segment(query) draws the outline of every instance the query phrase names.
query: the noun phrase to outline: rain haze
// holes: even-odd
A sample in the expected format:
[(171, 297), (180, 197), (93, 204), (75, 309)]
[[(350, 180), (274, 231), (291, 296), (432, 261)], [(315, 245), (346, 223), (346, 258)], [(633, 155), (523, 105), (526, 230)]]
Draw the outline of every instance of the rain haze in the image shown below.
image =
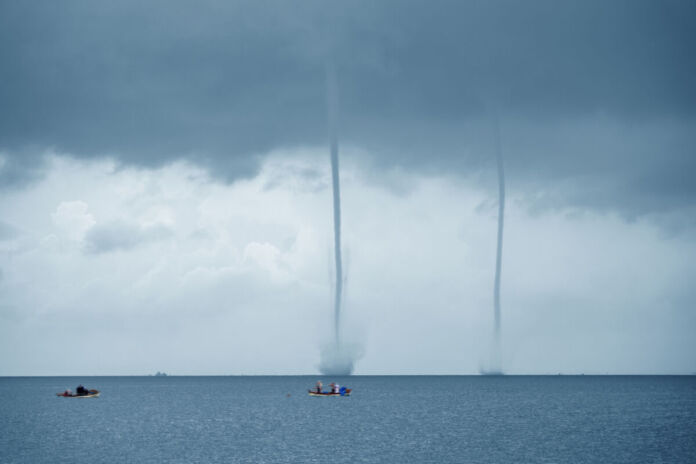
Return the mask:
[(356, 374), (474, 374), (489, 370), (515, 374), (688, 374), (696, 372), (696, 59), (696, 4), (688, 1), (531, 1), (344, 2), (306, 1), (0, 2), (0, 376), (36, 375), (249, 374), (314, 374), (339, 343), (338, 358)]

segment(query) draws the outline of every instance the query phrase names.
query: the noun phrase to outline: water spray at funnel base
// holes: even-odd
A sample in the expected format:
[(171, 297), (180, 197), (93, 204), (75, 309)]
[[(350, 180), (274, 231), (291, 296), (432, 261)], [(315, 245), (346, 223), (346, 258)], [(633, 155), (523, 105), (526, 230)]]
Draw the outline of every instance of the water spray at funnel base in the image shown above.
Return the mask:
[(351, 375), (354, 369), (355, 360), (361, 355), (356, 347), (350, 347), (344, 344), (340, 345), (333, 343), (329, 343), (321, 349), (321, 361), (319, 366), (319, 370), (322, 374), (327, 375), (338, 376)]

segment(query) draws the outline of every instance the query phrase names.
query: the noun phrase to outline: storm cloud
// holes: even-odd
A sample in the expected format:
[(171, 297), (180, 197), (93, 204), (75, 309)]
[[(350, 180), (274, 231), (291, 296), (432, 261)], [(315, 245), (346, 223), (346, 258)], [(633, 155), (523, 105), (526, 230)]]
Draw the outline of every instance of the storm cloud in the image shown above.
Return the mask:
[[(502, 365), (508, 373), (694, 373), (696, 242), (696, 60), (696, 3), (678, 0), (554, 1), (283, 1), (279, 0), (106, 2), (0, 1), (0, 375), (145, 374), (160, 371), (195, 374), (292, 374), (314, 372), (334, 323), (326, 267), (333, 241), (325, 65), (333, 62), (340, 84), (341, 238), (352, 272), (341, 315), (348, 357), (360, 357), (359, 374), (475, 374), (490, 350), (492, 284), (496, 252), (496, 119), (500, 123), (505, 162), (505, 257), (500, 272), (500, 299), (504, 304)], [(73, 346), (101, 347), (80, 360), (62, 355)]]
[(323, 69), (326, 57), (330, 55), (342, 77), (342, 141), (347, 146), (358, 146), (374, 166), (427, 172), (493, 173), (491, 115), (496, 112), (506, 128), (506, 167), (518, 188), (542, 208), (567, 205), (618, 210), (630, 217), (694, 205), (696, 186), (686, 174), (696, 169), (696, 99), (694, 51), (696, 6), (683, 1), (498, 2), (283, 2), (279, 1), (104, 3), (3, 2), (0, 8), (0, 61), (3, 71), (0, 93), (0, 149), (5, 161), (0, 177), (4, 186), (21, 185), (40, 175), (40, 152), (46, 148), (80, 157), (111, 157), (126, 165), (159, 166), (180, 159), (192, 160), (227, 181), (256, 174), (264, 154), (281, 147), (322, 145), (326, 140)]

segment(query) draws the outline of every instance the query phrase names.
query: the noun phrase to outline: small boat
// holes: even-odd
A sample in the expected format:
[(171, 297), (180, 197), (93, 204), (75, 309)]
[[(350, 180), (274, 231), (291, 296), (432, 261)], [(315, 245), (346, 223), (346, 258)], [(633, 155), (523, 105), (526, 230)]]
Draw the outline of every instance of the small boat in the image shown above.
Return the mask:
[(67, 392), (57, 393), (55, 394), (59, 397), (74, 398), (90, 398), (99, 397), (100, 393), (98, 390), (92, 389), (90, 391), (89, 389), (87, 394), (79, 395), (72, 393), (74, 394), (68, 394)]
[(350, 396), (350, 394), (352, 390), (347, 388), (341, 393), (323, 392), (319, 393), (315, 391), (309, 390), (308, 392), (309, 396), (320, 397), (333, 397)]

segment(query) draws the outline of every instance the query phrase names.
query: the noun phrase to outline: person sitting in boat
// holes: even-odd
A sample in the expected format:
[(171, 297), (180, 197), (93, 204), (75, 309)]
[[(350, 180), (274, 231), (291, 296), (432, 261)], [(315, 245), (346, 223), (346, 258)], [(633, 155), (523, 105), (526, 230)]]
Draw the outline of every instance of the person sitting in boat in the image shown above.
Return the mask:
[(73, 396), (73, 393), (71, 389), (66, 389), (64, 393), (63, 392), (63, 396), (69, 397), (67, 396)]
[(322, 393), (323, 384), (322, 383), (319, 379), (316, 383), (316, 392), (318, 393)]
[(83, 396), (88, 394), (89, 393), (87, 389), (81, 384), (77, 387), (76, 392), (78, 396)]

